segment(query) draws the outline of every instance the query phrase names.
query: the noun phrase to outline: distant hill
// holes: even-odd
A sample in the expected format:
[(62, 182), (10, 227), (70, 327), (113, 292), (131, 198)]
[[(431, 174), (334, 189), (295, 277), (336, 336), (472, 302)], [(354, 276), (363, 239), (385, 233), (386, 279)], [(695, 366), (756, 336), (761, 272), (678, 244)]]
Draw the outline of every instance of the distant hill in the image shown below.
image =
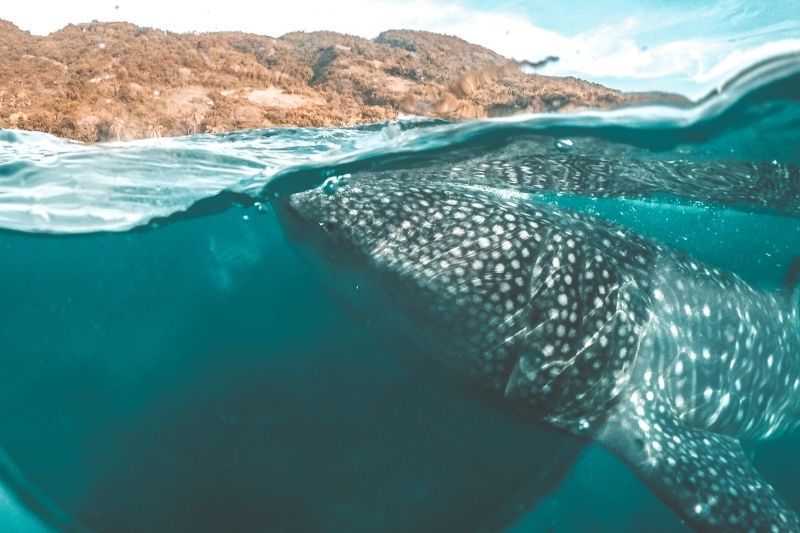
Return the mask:
[(578, 79), (549, 77), (523, 73), (517, 64), (489, 50), (454, 37), (425, 32), (401, 30), (386, 31), (373, 40), (330, 32), (290, 33), (278, 38), (233, 32), (178, 34), (126, 23), (93, 23), (70, 25), (45, 37), (36, 37), (0, 19), (0, 126), (42, 131), (89, 142), (280, 126), (325, 126), (367, 123), (396, 118), (400, 113), (459, 119), (507, 115), (516, 113), (612, 107), (645, 100), (687, 101), (680, 96), (656, 93), (624, 93)]

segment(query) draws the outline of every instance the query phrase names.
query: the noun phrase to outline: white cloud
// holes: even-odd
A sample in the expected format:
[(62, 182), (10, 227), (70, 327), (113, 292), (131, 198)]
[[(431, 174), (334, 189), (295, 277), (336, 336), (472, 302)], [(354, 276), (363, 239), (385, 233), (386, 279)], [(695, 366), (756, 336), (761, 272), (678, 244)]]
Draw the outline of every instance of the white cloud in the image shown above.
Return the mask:
[[(458, 36), (510, 57), (535, 61), (550, 55), (560, 56), (560, 61), (548, 66), (544, 72), (555, 75), (573, 75), (590, 79), (615, 79), (620, 88), (646, 88), (666, 90), (687, 90), (686, 82), (696, 85), (687, 89), (691, 96), (700, 96), (723, 76), (728, 76), (764, 51), (753, 50), (754, 31), (738, 39), (709, 36), (668, 40), (648, 46), (642, 44), (692, 20), (719, 20), (741, 12), (742, 6), (734, 0), (692, 10), (676, 10), (647, 17), (633, 15), (570, 37), (538, 26), (521, 13), (483, 11), (465, 7), (453, 0), (416, 0), (400, 3), (389, 0), (354, 0), (335, 2), (323, 0), (294, 0), (290, 2), (257, 4), (247, 0), (196, 0), (192, 2), (167, 2), (163, 0), (90, 0), (81, 2), (8, 2), (1, 16), (37, 34), (46, 34), (70, 22), (85, 22), (91, 20), (126, 20), (137, 24), (178, 31), (204, 31), (237, 30), (277, 36), (290, 31), (327, 29), (372, 38), (385, 29), (403, 28), (429, 30)], [(793, 46), (800, 48), (798, 41), (784, 41), (780, 49)]]

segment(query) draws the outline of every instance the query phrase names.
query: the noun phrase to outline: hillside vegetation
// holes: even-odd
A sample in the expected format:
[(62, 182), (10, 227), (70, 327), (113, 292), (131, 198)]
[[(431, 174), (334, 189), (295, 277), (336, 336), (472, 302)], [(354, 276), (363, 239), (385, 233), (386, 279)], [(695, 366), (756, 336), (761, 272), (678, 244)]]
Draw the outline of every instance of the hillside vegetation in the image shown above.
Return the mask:
[(489, 50), (455, 37), (415, 31), (386, 31), (373, 40), (330, 32), (290, 33), (278, 38), (241, 33), (178, 34), (126, 23), (93, 23), (70, 25), (45, 37), (36, 37), (0, 19), (0, 127), (36, 130), (89, 142), (281, 126), (324, 126), (361, 124), (396, 118), (400, 112), (455, 120), (506, 115), (522, 112), (542, 112), (611, 107), (644, 100), (665, 99), (681, 103), (682, 97), (655, 93), (628, 94), (574, 78), (558, 78), (524, 73), (517, 64)]

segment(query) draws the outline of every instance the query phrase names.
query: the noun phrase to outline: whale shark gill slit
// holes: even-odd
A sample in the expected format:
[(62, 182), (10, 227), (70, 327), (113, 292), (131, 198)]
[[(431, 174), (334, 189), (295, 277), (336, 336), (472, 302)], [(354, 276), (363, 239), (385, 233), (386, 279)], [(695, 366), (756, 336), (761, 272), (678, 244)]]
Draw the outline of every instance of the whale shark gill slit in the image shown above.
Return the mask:
[(620, 457), (669, 505), (695, 528), (714, 530), (800, 531), (798, 518), (753, 467), (742, 450), (739, 439), (762, 439), (796, 427), (800, 396), (800, 338), (783, 296), (756, 290), (742, 280), (611, 223), (551, 205), (455, 183), (379, 176), (354, 178), (330, 190), (315, 189), (290, 196), (283, 206), (284, 220), (292, 235), (314, 234), (313, 246), (356, 259), (365, 275), (373, 275), (369, 290), (349, 290), (351, 299), (377, 301), (407, 317), (405, 336), (418, 339), (424, 355), (491, 393), (499, 403), (552, 426), (601, 443)]
[(784, 289), (789, 300), (790, 310), (796, 317), (799, 328), (800, 326), (800, 256), (796, 256), (791, 261), (787, 269), (784, 281)]

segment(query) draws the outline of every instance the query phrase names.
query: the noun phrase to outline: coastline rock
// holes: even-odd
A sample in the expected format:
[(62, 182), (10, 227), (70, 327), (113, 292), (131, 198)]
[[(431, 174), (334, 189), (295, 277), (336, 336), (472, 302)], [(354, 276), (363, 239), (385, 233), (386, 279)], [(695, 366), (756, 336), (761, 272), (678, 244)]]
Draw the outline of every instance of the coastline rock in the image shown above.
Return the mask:
[(454, 120), (502, 116), (525, 112), (545, 112), (608, 108), (645, 101), (665, 101), (682, 105), (689, 102), (682, 96), (658, 93), (625, 93), (574, 78), (558, 78), (525, 73), (520, 65), (482, 47), (451, 36), (411, 30), (387, 30), (373, 40), (330, 32), (293, 32), (278, 38), (235, 32), (179, 34), (125, 23), (91, 23), (70, 25), (45, 37), (34, 36), (0, 19), (0, 68), (5, 74), (0, 81), (0, 126), (42, 131), (87, 142), (95, 142), (281, 126), (328, 126), (351, 125), (396, 119), (399, 112)]

